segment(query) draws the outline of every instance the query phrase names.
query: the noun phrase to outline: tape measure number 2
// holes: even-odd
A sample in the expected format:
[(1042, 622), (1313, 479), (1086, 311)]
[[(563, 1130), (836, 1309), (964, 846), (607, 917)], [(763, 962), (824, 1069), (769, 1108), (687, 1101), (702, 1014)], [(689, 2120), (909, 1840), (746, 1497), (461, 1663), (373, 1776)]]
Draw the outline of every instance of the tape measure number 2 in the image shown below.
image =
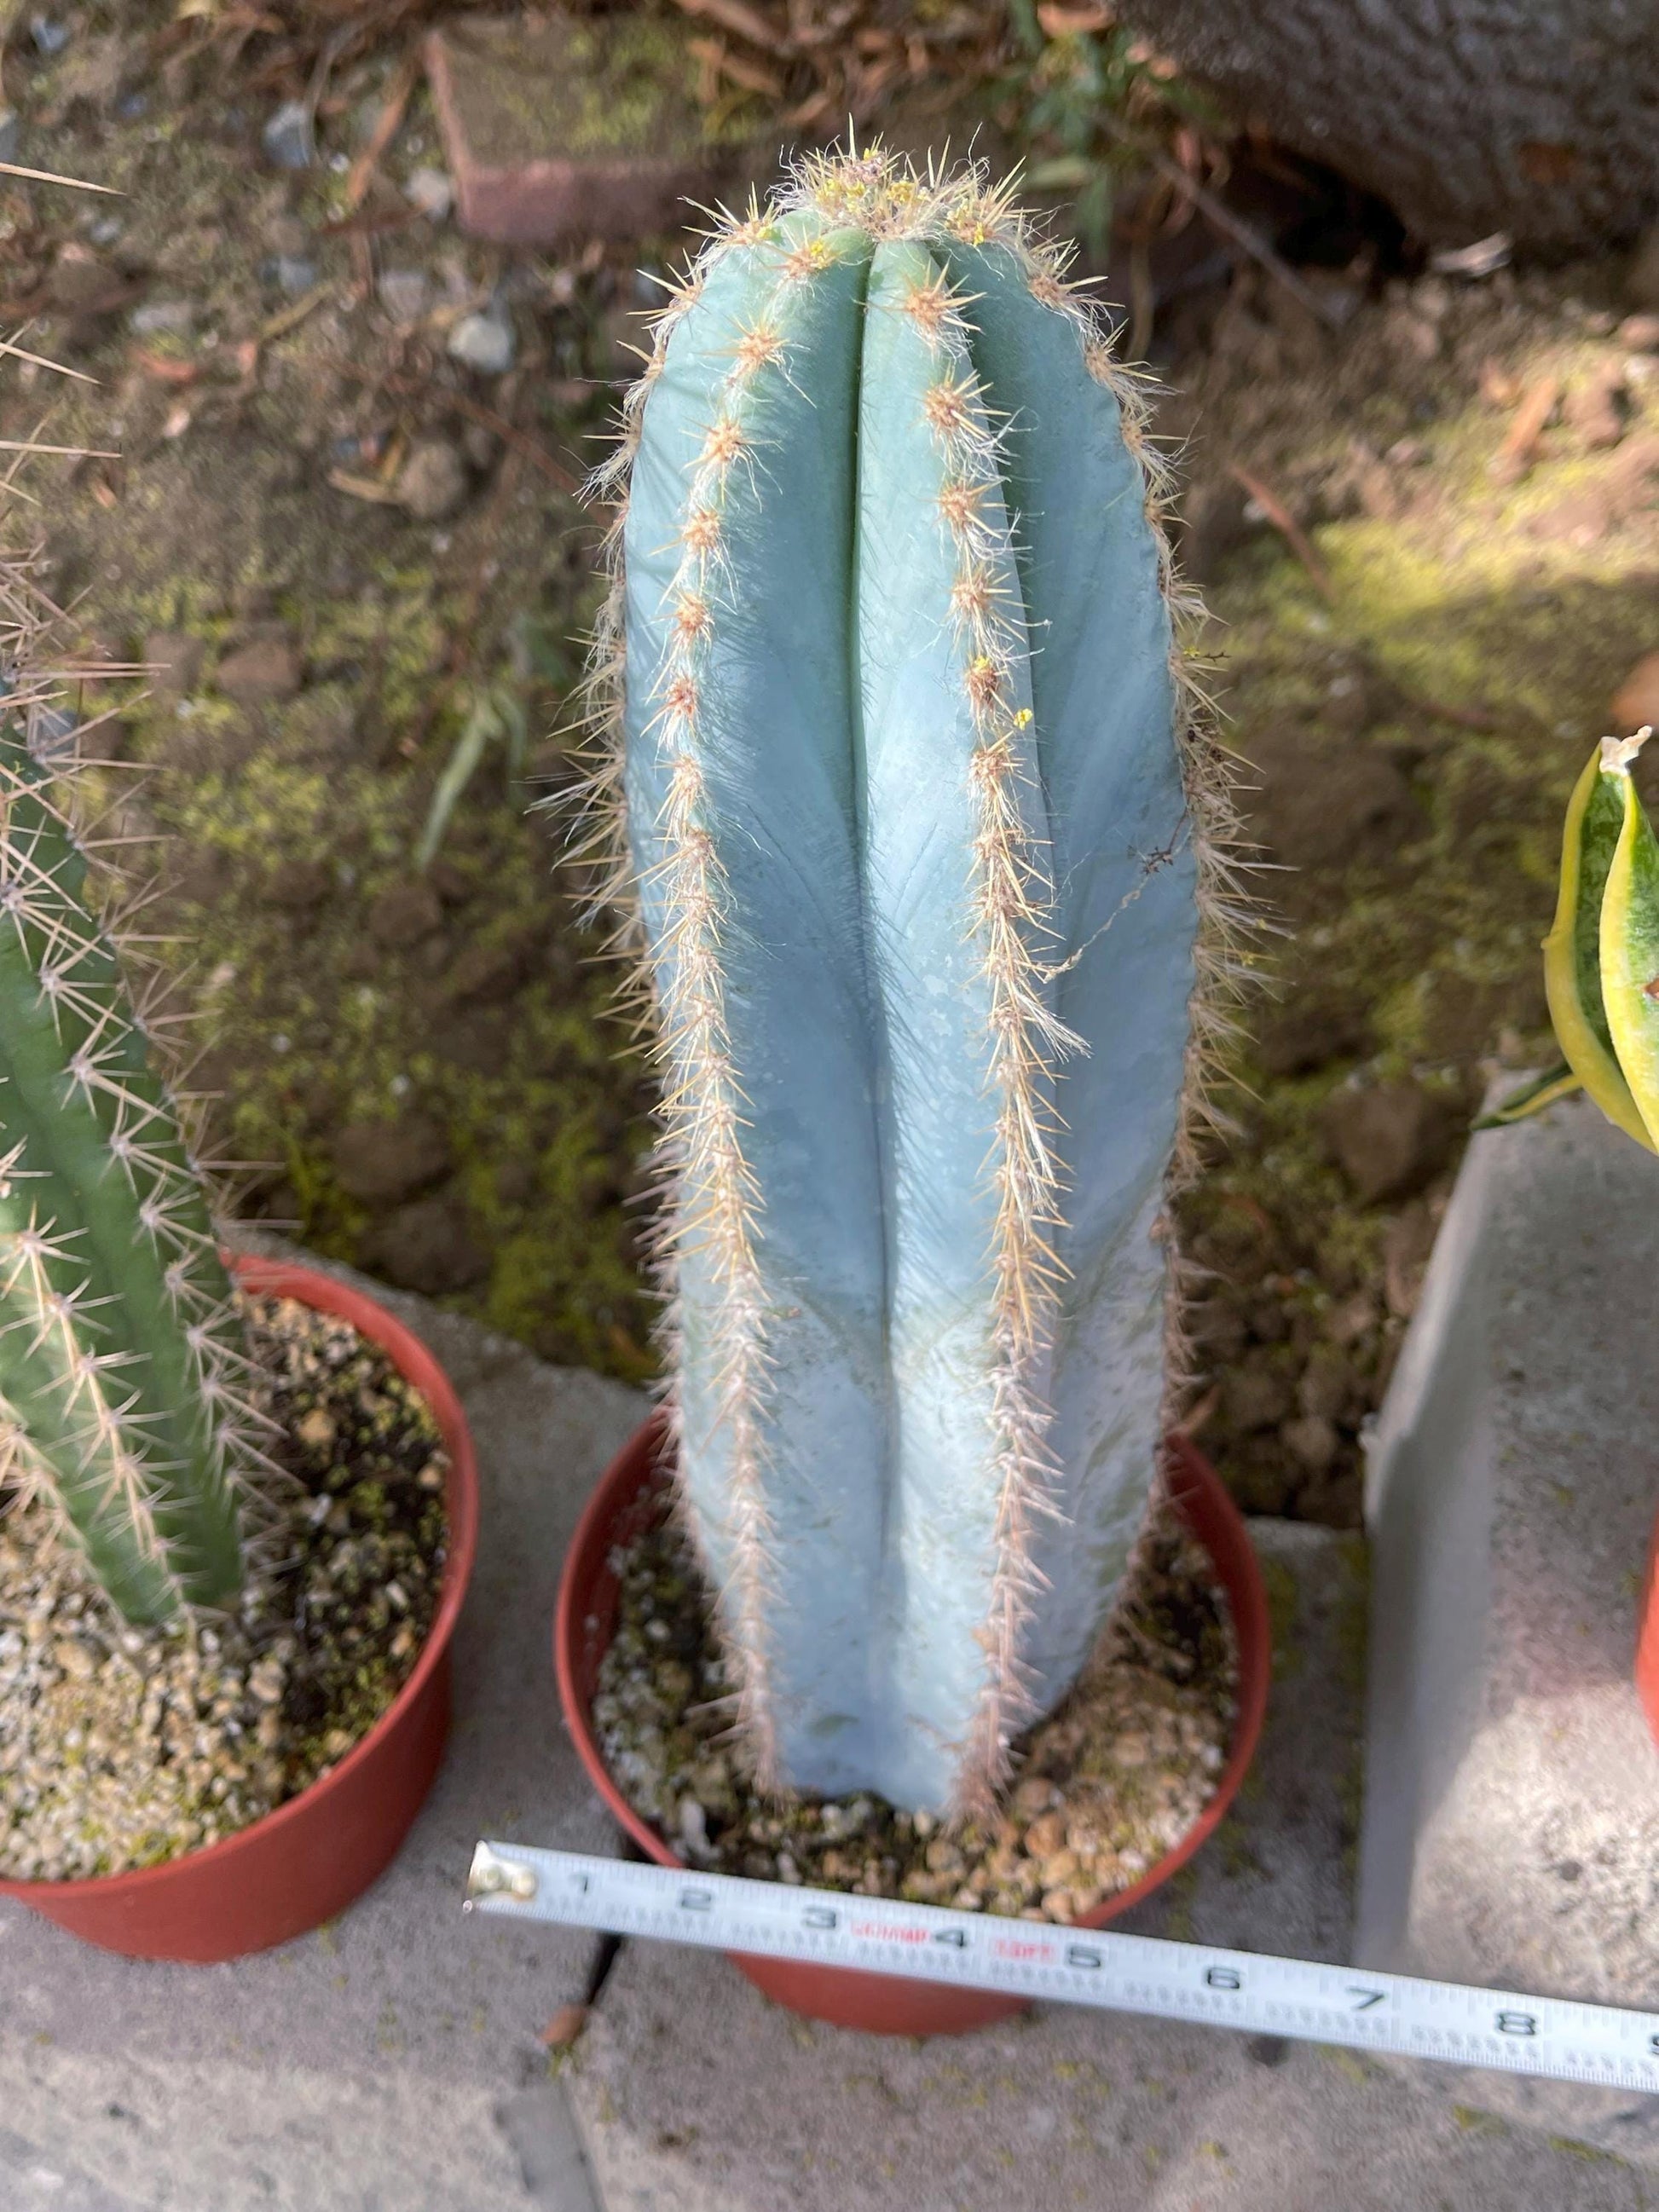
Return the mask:
[(1659, 2014), (1111, 1932), (1097, 1931), (494, 1842), (478, 1844), (467, 1884), (466, 1908), (484, 1913), (922, 1979), (1040, 2001), (1065, 2002), (1641, 2092), (1659, 2093)]

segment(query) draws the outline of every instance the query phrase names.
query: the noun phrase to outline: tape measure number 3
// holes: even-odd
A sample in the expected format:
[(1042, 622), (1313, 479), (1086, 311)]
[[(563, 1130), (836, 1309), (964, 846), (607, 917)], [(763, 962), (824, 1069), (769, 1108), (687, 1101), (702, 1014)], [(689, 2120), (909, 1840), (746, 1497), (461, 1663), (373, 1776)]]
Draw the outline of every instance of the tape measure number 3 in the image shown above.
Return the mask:
[(1659, 2093), (1659, 2014), (1102, 1930), (1098, 1931), (485, 1841), (477, 1846), (466, 1889), (468, 1911), (927, 1980), (1039, 2001), (1059, 2002), (1641, 2092)]

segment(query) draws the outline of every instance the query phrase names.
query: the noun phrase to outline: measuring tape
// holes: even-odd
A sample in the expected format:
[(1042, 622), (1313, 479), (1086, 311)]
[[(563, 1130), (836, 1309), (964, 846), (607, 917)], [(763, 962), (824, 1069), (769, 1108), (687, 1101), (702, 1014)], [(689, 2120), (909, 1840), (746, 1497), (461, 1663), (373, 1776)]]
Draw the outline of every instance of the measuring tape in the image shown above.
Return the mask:
[(1639, 2092), (1659, 2093), (1659, 2014), (1103, 1930), (1099, 1931), (494, 1842), (477, 1844), (468, 1881), (465, 1910), (945, 1984), (1010, 1996), (1066, 2002)]

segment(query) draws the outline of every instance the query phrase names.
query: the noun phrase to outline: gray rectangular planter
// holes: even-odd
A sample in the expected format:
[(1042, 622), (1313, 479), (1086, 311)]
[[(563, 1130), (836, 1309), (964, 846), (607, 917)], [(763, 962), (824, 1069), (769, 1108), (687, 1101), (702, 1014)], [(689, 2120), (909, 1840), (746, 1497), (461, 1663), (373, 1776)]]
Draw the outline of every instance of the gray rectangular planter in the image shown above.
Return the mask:
[[(1366, 1510), (1374, 1547), (1367, 1763), (1357, 1933), (1358, 1962), (1474, 1983), (1659, 2007), (1659, 1760), (1631, 1682), (1638, 1591), (1659, 1492), (1659, 1164), (1580, 1098), (1534, 1121), (1475, 1137), (1459, 1178), (1370, 1454)], [(1444, 2077), (1460, 2098), (1550, 2125), (1644, 2160), (1659, 2161), (1659, 2100), (1483, 2076)]]

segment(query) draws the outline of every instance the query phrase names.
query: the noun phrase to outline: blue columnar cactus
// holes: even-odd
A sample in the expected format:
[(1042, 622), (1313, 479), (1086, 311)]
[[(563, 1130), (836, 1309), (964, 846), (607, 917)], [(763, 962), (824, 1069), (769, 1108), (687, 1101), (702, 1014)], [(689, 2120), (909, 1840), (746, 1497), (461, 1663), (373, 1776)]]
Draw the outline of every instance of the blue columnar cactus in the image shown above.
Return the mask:
[(242, 1336), (202, 1185), (111, 939), (89, 898), (88, 856), (27, 741), (27, 726), (42, 700), (12, 686), (0, 726), (0, 1487), (46, 1497), (115, 1605), (133, 1623), (170, 1621), (188, 1607), (223, 1607), (237, 1596), (244, 1573), (240, 1497), (258, 1462), (252, 1417), (239, 1401)]
[(1172, 656), (1170, 574), (1137, 398), (1060, 268), (977, 171), (924, 179), (880, 155), (810, 162), (769, 208), (719, 229), (661, 319), (611, 480), (626, 496), (597, 669), (611, 732), (601, 776), (661, 1066), (668, 1361), (682, 1492), (713, 1583), (757, 1775), (767, 1786), (832, 1794), (872, 1788), (901, 1806), (961, 1812), (985, 1804), (1006, 1775), (1012, 1736), (1073, 1680), (1110, 1607), (1154, 1484), (1166, 1387), (1166, 1184), (1194, 1094), (1206, 853), (1225, 804), (1185, 708)]

